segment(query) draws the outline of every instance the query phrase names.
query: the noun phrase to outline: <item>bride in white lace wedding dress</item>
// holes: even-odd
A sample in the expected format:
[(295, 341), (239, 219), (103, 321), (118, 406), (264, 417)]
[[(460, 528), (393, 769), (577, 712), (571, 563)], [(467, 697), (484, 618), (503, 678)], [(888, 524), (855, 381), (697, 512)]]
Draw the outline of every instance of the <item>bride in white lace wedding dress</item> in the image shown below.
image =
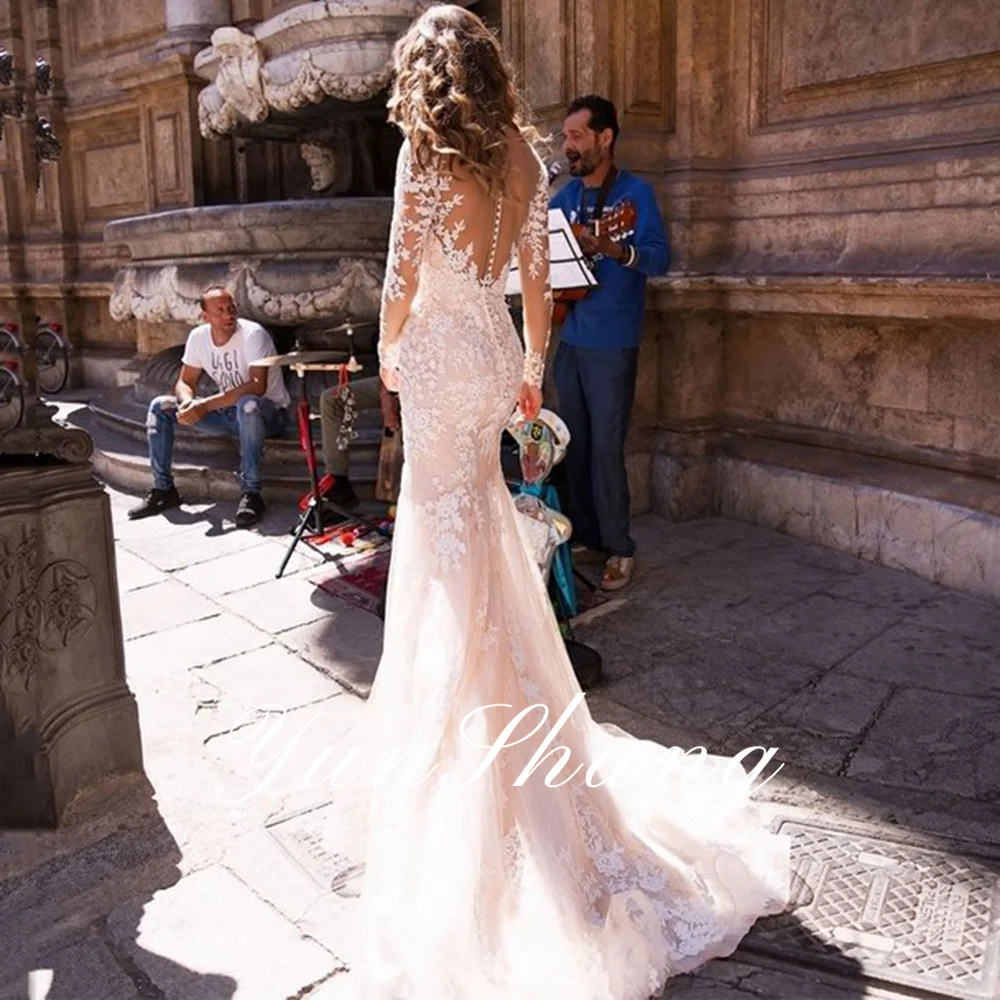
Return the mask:
[[(533, 416), (539, 406), (542, 365), (550, 327), (546, 170), (522, 133), (514, 91), (496, 41), (477, 18), (460, 7), (436, 7), (423, 16), (397, 48), (397, 80), (389, 111), (408, 137), (400, 155), (380, 343), (383, 377), (401, 396), (405, 457), (388, 591), (383, 654), (366, 713), (374, 755), (421, 752), (437, 766), (419, 769), (420, 780), (375, 783), (368, 813), (364, 993), (366, 1000), (640, 1000), (658, 992), (666, 979), (733, 950), (759, 914), (781, 910), (787, 890), (787, 846), (759, 825), (733, 762), (679, 760), (666, 748), (593, 721), (570, 665), (544, 585), (527, 549), (499, 463), (500, 436), (516, 404)], [(523, 350), (503, 297), (509, 262), (516, 253), (522, 278), (526, 346)], [(530, 776), (521, 772), (565, 710), (573, 709), (551, 746), (567, 748), (567, 767), (547, 783), (557, 755), (548, 756)], [(590, 767), (625, 754), (629, 780), (600, 784)], [(538, 731), (488, 761), (488, 746), (520, 739)], [(518, 712), (537, 706), (506, 738), (501, 735)]]

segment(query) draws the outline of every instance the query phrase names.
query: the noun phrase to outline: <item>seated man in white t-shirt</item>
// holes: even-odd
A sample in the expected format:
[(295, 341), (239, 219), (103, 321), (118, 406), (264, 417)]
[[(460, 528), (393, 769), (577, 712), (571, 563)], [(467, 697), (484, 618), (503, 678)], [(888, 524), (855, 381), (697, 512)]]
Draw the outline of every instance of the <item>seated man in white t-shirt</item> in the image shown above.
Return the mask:
[[(239, 435), (242, 495), (234, 518), (238, 527), (248, 527), (258, 522), (266, 508), (261, 497), (261, 461), (265, 438), (282, 434), (287, 426), (290, 399), (279, 367), (252, 367), (253, 362), (277, 353), (270, 335), (258, 323), (238, 318), (236, 303), (228, 290), (218, 287), (207, 290), (201, 300), (204, 323), (189, 333), (174, 395), (157, 397), (149, 406), (147, 425), (150, 458), (154, 475), (153, 488), (139, 505), (128, 512), (131, 519), (145, 517), (178, 506), (182, 501), (172, 480), (171, 465), (175, 425), (179, 423), (212, 433), (229, 433)], [(206, 398), (196, 397), (196, 384), (205, 370), (221, 391)]]

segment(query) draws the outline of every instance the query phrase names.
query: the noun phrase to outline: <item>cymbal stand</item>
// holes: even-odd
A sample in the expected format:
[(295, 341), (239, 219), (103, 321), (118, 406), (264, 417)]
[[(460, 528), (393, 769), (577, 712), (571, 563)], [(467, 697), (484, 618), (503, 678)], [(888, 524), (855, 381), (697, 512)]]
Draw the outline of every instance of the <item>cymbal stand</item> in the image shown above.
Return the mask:
[[(310, 480), (310, 499), (297, 524), (291, 541), (276, 575), (279, 579), (283, 574), (297, 545), (308, 528), (312, 534), (321, 535), (324, 531), (324, 505), (344, 521), (358, 521), (384, 537), (391, 538), (391, 534), (379, 525), (363, 516), (351, 513), (328, 499), (324, 500), (320, 493), (317, 461), (312, 438), (311, 415), (306, 378), (309, 365), (292, 365), (299, 379), (299, 399), (296, 410), (300, 446), (305, 454)], [(353, 330), (349, 325), (346, 331), (351, 343), (349, 360), (339, 366), (342, 385), (350, 375), (361, 371), (362, 367), (356, 358), (353, 346)]]

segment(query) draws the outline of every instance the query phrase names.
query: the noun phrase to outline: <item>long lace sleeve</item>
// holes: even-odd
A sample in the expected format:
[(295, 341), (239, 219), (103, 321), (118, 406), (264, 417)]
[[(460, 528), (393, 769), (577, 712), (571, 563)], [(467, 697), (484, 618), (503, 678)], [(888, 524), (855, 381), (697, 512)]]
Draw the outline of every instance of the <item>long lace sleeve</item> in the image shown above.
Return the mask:
[(408, 140), (402, 145), (397, 162), (394, 207), (385, 279), (382, 292), (380, 318), (379, 359), (382, 367), (398, 371), (400, 337), (418, 287), (419, 269), (427, 234), (434, 220), (438, 201), (438, 180), (435, 171), (422, 171), (415, 165)]
[(552, 295), (550, 281), (550, 259), (548, 215), (549, 202), (547, 173), (539, 161), (538, 176), (526, 219), (518, 241), (518, 264), (520, 273), (525, 336), (525, 357), (524, 380), (530, 384), (541, 387), (543, 379), (546, 354), (551, 330), (552, 314)]

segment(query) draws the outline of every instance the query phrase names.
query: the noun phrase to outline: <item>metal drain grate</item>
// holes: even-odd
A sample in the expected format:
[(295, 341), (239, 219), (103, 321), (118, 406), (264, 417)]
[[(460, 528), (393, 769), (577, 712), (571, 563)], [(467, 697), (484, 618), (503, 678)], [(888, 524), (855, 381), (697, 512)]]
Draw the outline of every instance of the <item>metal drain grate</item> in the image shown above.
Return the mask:
[(783, 821), (777, 831), (791, 837), (793, 875), (791, 912), (759, 921), (743, 948), (820, 966), (855, 978), (859, 975), (963, 1000), (991, 1000), (1000, 994), (1000, 865), (959, 855), (795, 821)]
[(322, 888), (346, 895), (357, 895), (349, 884), (364, 872), (364, 865), (355, 861), (346, 854), (332, 850), (328, 845), (325, 833), (325, 824), (333, 806), (325, 806), (275, 821), (267, 827), (269, 833), (297, 865)]

